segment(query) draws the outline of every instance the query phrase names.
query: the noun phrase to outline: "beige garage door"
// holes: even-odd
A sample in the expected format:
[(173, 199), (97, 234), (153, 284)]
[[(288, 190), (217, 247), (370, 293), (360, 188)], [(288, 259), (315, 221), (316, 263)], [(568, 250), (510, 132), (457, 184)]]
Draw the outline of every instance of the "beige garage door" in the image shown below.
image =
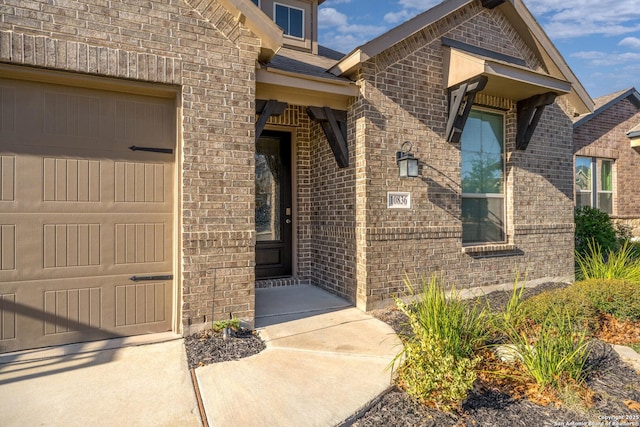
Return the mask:
[[(0, 80), (0, 352), (171, 330), (173, 294), (173, 174), (175, 139), (175, 100), (6, 79)], [(143, 147), (133, 151), (130, 146)]]

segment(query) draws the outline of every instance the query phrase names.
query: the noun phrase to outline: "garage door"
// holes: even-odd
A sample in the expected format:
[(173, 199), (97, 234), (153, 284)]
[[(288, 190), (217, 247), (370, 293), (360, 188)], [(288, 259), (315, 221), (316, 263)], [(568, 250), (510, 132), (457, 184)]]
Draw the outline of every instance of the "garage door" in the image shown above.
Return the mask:
[(175, 136), (175, 100), (7, 79), (0, 80), (0, 352), (171, 330), (173, 293), (173, 176)]

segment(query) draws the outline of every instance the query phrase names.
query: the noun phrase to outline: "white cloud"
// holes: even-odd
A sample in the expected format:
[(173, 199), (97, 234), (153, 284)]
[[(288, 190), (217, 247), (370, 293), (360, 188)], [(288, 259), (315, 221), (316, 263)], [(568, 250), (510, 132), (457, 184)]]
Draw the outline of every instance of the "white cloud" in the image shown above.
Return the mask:
[(328, 0), (324, 2), (322, 6), (324, 7), (328, 7), (341, 4), (346, 4), (351, 3), (351, 0)]
[(437, 4), (442, 2), (442, 0), (400, 0), (398, 2), (403, 9), (416, 9), (422, 12), (429, 9)]
[[(318, 27), (324, 31), (320, 32), (320, 44), (331, 46), (334, 49), (343, 52), (348, 52), (357, 46), (361, 45), (378, 35), (384, 32), (387, 28), (383, 26), (373, 25), (363, 25), (353, 24), (349, 22), (349, 17), (345, 14), (340, 12), (334, 8), (328, 7), (324, 7), (325, 2), (318, 12)], [(344, 2), (349, 0), (336, 0)]]
[(532, 13), (537, 16), (543, 26), (552, 39), (572, 38), (596, 34), (610, 36), (626, 34), (640, 30), (640, 11), (637, 0), (573, 0), (569, 2), (560, 2), (556, 0), (524, 0)]
[(628, 47), (628, 48), (640, 50), (640, 38), (634, 37), (626, 37), (617, 44), (620, 46)]
[(595, 51), (582, 51), (571, 54), (572, 57), (584, 60), (591, 66), (596, 67), (609, 67), (619, 65), (630, 64), (634, 67), (636, 62), (640, 61), (640, 53), (625, 52), (623, 53)]
[(348, 17), (344, 14), (340, 12), (333, 8), (320, 8), (318, 12), (318, 24), (319, 28), (343, 27), (348, 25)]
[(384, 15), (384, 21), (391, 24), (395, 24), (406, 21), (417, 14), (408, 10), (402, 10), (398, 12), (390, 12)]

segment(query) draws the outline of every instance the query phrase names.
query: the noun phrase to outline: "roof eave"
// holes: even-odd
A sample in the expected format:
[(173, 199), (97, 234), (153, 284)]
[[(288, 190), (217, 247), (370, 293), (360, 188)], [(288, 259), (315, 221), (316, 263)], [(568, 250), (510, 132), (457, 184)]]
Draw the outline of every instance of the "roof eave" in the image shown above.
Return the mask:
[(596, 117), (616, 104), (621, 101), (628, 98), (639, 110), (640, 108), (640, 93), (634, 88), (630, 88), (616, 97), (596, 109), (591, 113), (586, 115), (578, 120), (573, 124), (574, 129), (582, 125), (592, 119)]
[(283, 44), (283, 31), (265, 14), (253, 3), (245, 0), (218, 0), (235, 18), (239, 22), (251, 30), (261, 41), (260, 51), (258, 59), (261, 62), (267, 62), (275, 56)]

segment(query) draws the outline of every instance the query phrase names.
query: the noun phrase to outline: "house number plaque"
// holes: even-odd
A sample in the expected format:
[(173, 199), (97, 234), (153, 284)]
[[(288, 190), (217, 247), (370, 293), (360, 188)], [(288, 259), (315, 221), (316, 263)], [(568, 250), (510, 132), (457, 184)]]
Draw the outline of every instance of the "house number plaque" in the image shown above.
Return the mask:
[(411, 192), (387, 192), (387, 207), (390, 209), (411, 209)]

